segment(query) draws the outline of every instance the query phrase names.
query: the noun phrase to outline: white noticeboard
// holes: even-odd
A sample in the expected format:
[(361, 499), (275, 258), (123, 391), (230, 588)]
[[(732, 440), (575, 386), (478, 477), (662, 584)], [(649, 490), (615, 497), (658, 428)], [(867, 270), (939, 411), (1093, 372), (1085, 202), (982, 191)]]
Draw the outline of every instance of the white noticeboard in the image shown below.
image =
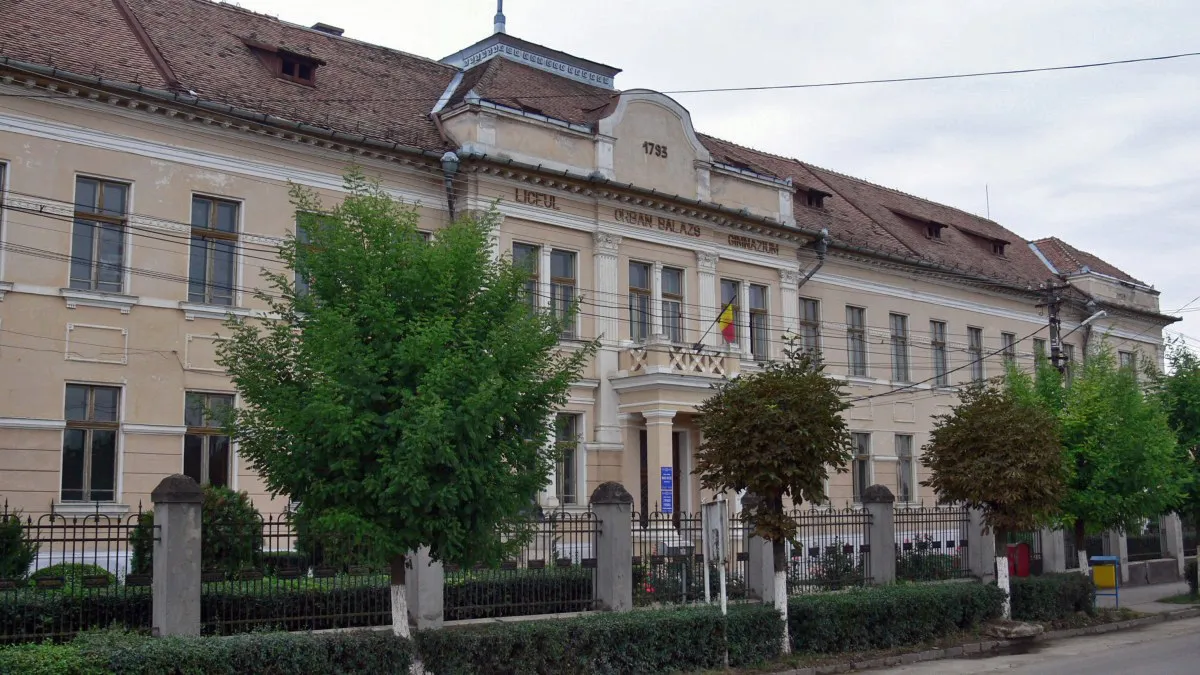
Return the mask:
[(710, 582), (710, 570), (714, 565), (718, 568), (720, 603), (722, 615), (727, 613), (726, 564), (728, 547), (727, 536), (727, 503), (722, 493), (715, 500), (702, 504), (702, 543), (704, 551), (704, 586), (706, 603), (711, 603)]

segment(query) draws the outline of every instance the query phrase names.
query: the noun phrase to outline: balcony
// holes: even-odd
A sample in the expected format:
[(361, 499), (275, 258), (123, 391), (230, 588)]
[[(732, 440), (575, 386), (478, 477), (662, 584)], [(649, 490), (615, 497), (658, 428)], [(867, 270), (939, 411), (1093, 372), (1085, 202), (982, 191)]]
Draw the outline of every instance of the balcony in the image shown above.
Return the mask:
[(740, 359), (735, 355), (716, 351), (708, 346), (699, 354), (689, 346), (682, 346), (660, 341), (652, 341), (646, 344), (633, 347), (621, 352), (620, 356), (618, 376), (630, 377), (642, 375), (690, 375), (708, 378), (728, 378), (736, 376), (740, 367)]

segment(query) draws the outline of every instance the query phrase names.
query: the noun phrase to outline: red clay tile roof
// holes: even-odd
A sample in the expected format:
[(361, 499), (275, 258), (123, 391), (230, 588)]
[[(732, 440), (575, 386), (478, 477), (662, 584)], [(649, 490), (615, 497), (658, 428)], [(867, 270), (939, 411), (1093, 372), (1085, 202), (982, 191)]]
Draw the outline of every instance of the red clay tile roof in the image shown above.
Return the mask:
[(462, 81), (449, 101), (447, 108), (461, 104), (471, 90), (480, 98), (490, 102), (576, 124), (589, 126), (608, 115), (621, 92), (597, 87), (558, 76), (551, 73), (503, 58), (493, 58), (466, 71)]
[(1073, 274), (1081, 272), (1086, 268), (1091, 271), (1110, 276), (1125, 281), (1142, 285), (1146, 284), (1094, 255), (1078, 249), (1055, 237), (1050, 237), (1037, 240), (1032, 242), (1060, 274)]
[(3, 55), (60, 69), (78, 74), (94, 76), (157, 88), (166, 88), (168, 84), (138, 40), (135, 33), (123, 18), (112, 0), (6, 0), (0, 23), (0, 49)]
[[(445, 145), (429, 113), (460, 71), (433, 60), (324, 33), (228, 5), (201, 0), (8, 0), (0, 28), (0, 49), (3, 55), (72, 72), (164, 89), (173, 86), (163, 72), (173, 72), (180, 92), (195, 91), (202, 100), (227, 103), (330, 130), (439, 151)], [(836, 241), (886, 254), (914, 258), (1022, 287), (1037, 286), (1051, 274), (1019, 236), (990, 220), (808, 164), (700, 135), (715, 160), (773, 177), (791, 179), (796, 187), (829, 193), (822, 208), (811, 208), (799, 194), (793, 207), (798, 226), (813, 229), (827, 228)], [(611, 112), (619, 92), (587, 85), (502, 58), (494, 58), (465, 72), (447, 107), (459, 105), (470, 91), (494, 103), (589, 127)], [(246, 43), (261, 43), (320, 59), (315, 88), (281, 80), (267, 70)], [(1041, 249), (1062, 272), (1084, 267), (1136, 282), (1115, 267), (1052, 238)], [(123, 18), (116, 3), (124, 2), (166, 64), (160, 68), (139, 40), (135, 26)], [(944, 225), (940, 241), (926, 237), (928, 221)], [(1009, 242), (1003, 258), (990, 251), (993, 239)]]

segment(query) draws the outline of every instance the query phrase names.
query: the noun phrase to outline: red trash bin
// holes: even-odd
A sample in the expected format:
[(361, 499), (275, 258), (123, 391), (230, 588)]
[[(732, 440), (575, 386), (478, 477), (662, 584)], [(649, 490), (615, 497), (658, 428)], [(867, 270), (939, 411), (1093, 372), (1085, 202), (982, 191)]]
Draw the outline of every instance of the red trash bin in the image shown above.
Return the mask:
[(1029, 544), (1024, 542), (1015, 544), (1008, 544), (1006, 554), (1009, 565), (1009, 576), (1024, 577), (1030, 576), (1031, 561), (1031, 548)]

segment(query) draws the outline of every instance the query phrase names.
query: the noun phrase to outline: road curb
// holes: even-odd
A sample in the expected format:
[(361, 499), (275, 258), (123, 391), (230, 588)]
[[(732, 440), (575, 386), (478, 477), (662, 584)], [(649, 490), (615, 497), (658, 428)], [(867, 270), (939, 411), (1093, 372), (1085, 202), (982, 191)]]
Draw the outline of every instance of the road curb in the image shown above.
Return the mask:
[[(1013, 646), (1021, 641), (993, 640), (963, 644), (955, 647), (920, 651), (862, 661), (851, 661), (812, 667), (775, 671), (771, 671), (770, 675), (825, 675), (882, 668), (970, 655), (988, 654)], [(1192, 607), (1139, 618), (1089, 627), (1045, 632), (1031, 640), (1035, 642), (1043, 642), (1136, 629), (1160, 623), (1200, 617), (1200, 607)]]

